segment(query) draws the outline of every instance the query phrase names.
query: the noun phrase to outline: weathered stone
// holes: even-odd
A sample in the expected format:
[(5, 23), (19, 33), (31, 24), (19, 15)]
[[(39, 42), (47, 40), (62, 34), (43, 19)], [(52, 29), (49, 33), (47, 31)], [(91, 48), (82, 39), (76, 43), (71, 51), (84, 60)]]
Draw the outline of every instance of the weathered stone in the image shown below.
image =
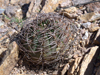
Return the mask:
[(91, 22), (86, 22), (88, 23), (82, 23), (81, 26), (85, 28), (89, 28), (91, 24)]
[(87, 9), (86, 9), (88, 13), (93, 12), (99, 12), (100, 14), (100, 7), (99, 9), (100, 5), (100, 2), (94, 2), (96, 3), (91, 3), (86, 5)]
[(82, 38), (84, 40), (88, 39), (89, 33), (88, 35), (88, 31), (87, 30)]
[(0, 9), (0, 14), (3, 14), (5, 10), (6, 9)]
[(32, 11), (34, 4), (34, 0), (32, 0), (28, 9), (27, 16), (28, 17), (30, 17), (30, 15), (32, 12)]
[(10, 0), (10, 3), (13, 4), (19, 4), (17, 3), (21, 0)]
[(33, 0), (20, 0), (18, 4), (22, 7), (24, 5), (31, 4), (29, 3)]
[(44, 13), (54, 12), (54, 11), (58, 6), (60, 4), (63, 2), (67, 1), (65, 0), (46, 0), (45, 4), (41, 12)]
[(99, 26), (95, 24), (91, 24), (90, 28), (89, 26), (89, 31), (91, 32), (98, 31), (96, 30), (100, 29), (100, 27)]
[(36, 0), (35, 4), (32, 10), (32, 13), (38, 13), (40, 10), (41, 5), (40, 7), (42, 0)]
[(52, 75), (58, 75), (58, 71), (54, 71)]
[(100, 28), (97, 33), (93, 42), (95, 44), (100, 45)]
[(94, 21), (100, 19), (100, 14), (93, 12), (91, 13), (87, 13), (78, 17), (78, 19), (79, 19), (84, 22), (86, 22), (91, 21), (89, 22)]
[(74, 6), (75, 5), (86, 3), (94, 0), (72, 0)]
[[(91, 73), (93, 69), (93, 64), (94, 60), (93, 59), (99, 47), (97, 46), (95, 46), (91, 48), (89, 53), (85, 55), (84, 59), (83, 59), (79, 73), (79, 75), (91, 75)], [(90, 66), (90, 64), (91, 64), (91, 65)]]
[(8, 49), (3, 53), (5, 53), (3, 57), (1, 58), (2, 60), (0, 67), (0, 75), (9, 75), (10, 72), (13, 68), (18, 60), (18, 44), (17, 46), (16, 42), (12, 42), (9, 46)]
[(16, 10), (17, 10), (15, 6), (8, 6), (5, 11), (5, 14), (9, 17), (15, 16)]
[(18, 9), (17, 10), (15, 14), (15, 17), (19, 18), (17, 19), (22, 19), (23, 18), (22, 9), (20, 8)]
[(78, 11), (76, 7), (71, 7), (69, 8), (65, 9), (60, 13), (63, 14), (67, 17), (70, 18), (76, 18), (78, 16), (77, 13)]
[(1, 19), (0, 22), (0, 26), (4, 25), (4, 23)]
[(97, 70), (96, 75), (100, 75), (100, 66)]
[(74, 74), (76, 69), (77, 69), (79, 64), (81, 61), (82, 57), (77, 57), (79, 58), (76, 58), (74, 63), (72, 67), (70, 67), (67, 74), (70, 75), (76, 75)]
[(4, 8), (5, 10), (6, 6), (8, 6), (9, 2), (9, 1), (10, 0), (0, 0), (0, 8)]
[(70, 67), (68, 62), (64, 67), (62, 71), (61, 70), (61, 75), (65, 75), (65, 74), (69, 68)]
[(73, 5), (72, 4), (72, 0), (68, 0), (60, 4), (61, 7), (65, 7)]

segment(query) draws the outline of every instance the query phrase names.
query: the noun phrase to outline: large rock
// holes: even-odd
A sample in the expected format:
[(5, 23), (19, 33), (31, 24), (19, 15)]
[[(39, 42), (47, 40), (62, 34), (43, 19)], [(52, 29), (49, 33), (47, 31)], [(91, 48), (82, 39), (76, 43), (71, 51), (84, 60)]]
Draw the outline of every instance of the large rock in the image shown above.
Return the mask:
[(67, 0), (46, 0), (45, 4), (41, 12), (44, 13), (54, 12), (54, 11), (58, 6), (60, 4), (66, 1)]
[(16, 42), (12, 42), (9, 46), (7, 50), (0, 55), (0, 59), (3, 61), (1, 61), (0, 70), (0, 75), (9, 75), (11, 71), (17, 62), (18, 60), (18, 44), (17, 46)]
[(97, 46), (95, 46), (91, 48), (89, 53), (85, 55), (85, 57), (83, 59), (79, 73), (79, 75), (92, 75), (93, 67), (94, 62), (96, 58), (95, 56), (98, 54), (96, 54), (99, 47)]

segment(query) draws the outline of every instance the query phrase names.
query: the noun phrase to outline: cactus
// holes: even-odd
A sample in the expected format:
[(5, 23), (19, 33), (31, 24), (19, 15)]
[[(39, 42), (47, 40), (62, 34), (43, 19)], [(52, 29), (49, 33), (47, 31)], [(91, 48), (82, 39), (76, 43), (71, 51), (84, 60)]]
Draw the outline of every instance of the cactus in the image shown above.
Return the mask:
[(70, 46), (73, 45), (74, 40), (73, 37), (73, 32), (74, 34), (77, 29), (78, 28), (75, 28), (75, 25), (71, 23), (70, 25), (71, 20), (70, 22), (70, 20), (63, 17), (55, 13), (50, 13), (46, 14), (40, 13), (42, 14), (37, 14), (36, 18), (31, 21), (32, 22), (22, 26), (24, 27), (22, 28), (18, 38), (19, 38), (19, 42), (20, 50), (24, 52), (25, 54), (25, 59), (26, 59), (31, 62), (35, 64), (43, 64), (41, 63), (47, 64), (55, 62), (68, 57), (67, 53), (70, 49)]

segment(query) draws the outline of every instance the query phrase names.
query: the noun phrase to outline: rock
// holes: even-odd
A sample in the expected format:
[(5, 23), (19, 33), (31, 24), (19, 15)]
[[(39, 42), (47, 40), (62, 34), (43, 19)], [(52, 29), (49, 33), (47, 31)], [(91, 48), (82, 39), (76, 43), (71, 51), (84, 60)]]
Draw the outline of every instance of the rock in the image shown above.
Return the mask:
[(89, 21), (90, 22), (100, 19), (100, 14), (98, 13), (93, 12), (91, 13), (87, 13), (78, 17), (78, 19), (79, 19), (84, 22), (88, 22)]
[(97, 33), (93, 42), (95, 44), (100, 45), (100, 28), (97, 32)]
[(58, 71), (54, 71), (52, 75), (58, 75)]
[(73, 57), (74, 59), (78, 57), (78, 54), (74, 54)]
[(60, 4), (66, 1), (67, 0), (46, 0), (45, 3), (45, 4), (41, 12), (41, 13), (45, 13), (54, 12), (54, 9), (55, 11), (58, 6)]
[(92, 1), (94, 0), (72, 0), (73, 4), (73, 5), (77, 5), (80, 4), (78, 5), (85, 3)]
[(8, 5), (9, 4), (9, 0), (0, 0), (0, 8), (1, 8), (5, 9)]
[(86, 22), (88, 23), (82, 23), (81, 26), (85, 28), (89, 28), (91, 24), (91, 22)]
[(15, 14), (15, 17), (19, 18), (17, 19), (22, 19), (23, 18), (22, 9), (20, 8), (18, 8)]
[(84, 37), (83, 35), (82, 39), (85, 40), (87, 39), (89, 35), (88, 36), (88, 31), (86, 31)]
[(88, 9), (86, 9), (88, 13), (93, 12), (99, 12), (100, 14), (100, 7), (99, 9), (100, 5), (100, 2), (94, 2), (96, 3), (91, 3), (86, 5), (86, 8)]
[(10, 4), (19, 4), (17, 3), (21, 0), (10, 0)]
[(41, 9), (41, 6), (42, 0), (35, 0), (31, 1), (27, 14), (27, 17), (29, 17), (35, 13), (39, 13)]
[(79, 75), (91, 75), (92, 74), (93, 66), (95, 60), (94, 56), (95, 58), (95, 54), (98, 55), (96, 53), (99, 47), (97, 46), (95, 46), (91, 48), (89, 53), (85, 55), (85, 57), (83, 59), (79, 73)]
[[(4, 56), (1, 58), (2, 60), (0, 67), (0, 75), (9, 75), (11, 71), (17, 62), (18, 60), (18, 44), (17, 46), (16, 42), (12, 42), (9, 46), (9, 47), (6, 51), (1, 54), (2, 55)], [(2, 54), (5, 53), (4, 55)]]
[(32, 13), (38, 13), (40, 10), (41, 5), (40, 7), (42, 0), (36, 0), (35, 4), (32, 10)]
[[(7, 15), (6, 18), (10, 19), (9, 18), (12, 18), (12, 17), (17, 17), (18, 19), (22, 19), (23, 15), (21, 7), (18, 6), (9, 6), (5, 9), (5, 13)], [(8, 17), (10, 17), (8, 18)]]
[(0, 26), (4, 25), (4, 23), (1, 19), (0, 22)]
[(17, 12), (16, 6), (8, 6), (5, 10), (5, 14), (9, 17), (12, 18), (10, 17), (15, 16), (16, 10)]
[(64, 67), (62, 71), (61, 70), (61, 75), (65, 75), (65, 74), (69, 68), (70, 67), (68, 62)]
[[(70, 75), (75, 75), (75, 74), (74, 74), (76, 69), (78, 68), (79, 64), (81, 61), (82, 57), (77, 57), (79, 58), (76, 58), (74, 63), (69, 69), (67, 74)], [(77, 73), (76, 75), (79, 75)]]
[(34, 1), (32, 0), (28, 9), (27, 16), (28, 17), (30, 17), (30, 15), (32, 11), (34, 5)]
[(97, 70), (96, 75), (100, 75), (100, 66)]
[(60, 7), (67, 7), (72, 5), (72, 1), (70, 0), (68, 0), (60, 4)]
[(0, 14), (4, 13), (5, 9), (0, 9)]
[(99, 28), (100, 30), (100, 27), (99, 26), (95, 24), (91, 24), (90, 28), (89, 26), (89, 31), (92, 32), (94, 32), (98, 30)]
[(27, 4), (29, 5), (32, 0), (20, 0), (18, 4), (22, 7), (23, 6)]
[(71, 18), (76, 18), (78, 16), (77, 13), (78, 11), (76, 7), (72, 7), (62, 10), (61, 14), (64, 14), (66, 17)]

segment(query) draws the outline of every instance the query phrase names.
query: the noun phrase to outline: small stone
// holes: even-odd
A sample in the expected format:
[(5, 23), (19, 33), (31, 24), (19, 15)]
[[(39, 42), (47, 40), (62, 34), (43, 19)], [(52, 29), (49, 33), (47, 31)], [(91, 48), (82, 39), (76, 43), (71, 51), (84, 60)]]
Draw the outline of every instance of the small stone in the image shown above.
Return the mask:
[(81, 27), (88, 28), (89, 28), (91, 24), (91, 22), (86, 22), (88, 23), (84, 23), (80, 24), (83, 26)]
[(100, 28), (97, 32), (97, 33), (93, 42), (95, 44), (100, 45)]
[(4, 25), (4, 22), (0, 20), (0, 26)]
[(58, 71), (54, 71), (52, 75), (58, 75)]
[(79, 15), (77, 15), (78, 9), (75, 7), (71, 7), (63, 10), (62, 11), (60, 14), (63, 14), (67, 17), (73, 19), (71, 18), (75, 18)]
[(61, 75), (65, 75), (65, 74), (69, 68), (70, 67), (68, 62), (64, 67), (62, 71), (61, 70)]
[(89, 29), (90, 32), (94, 32), (98, 30), (99, 28), (100, 30), (100, 27), (98, 25), (94, 24), (92, 24), (89, 28)]
[(88, 31), (86, 31), (84, 37), (83, 35), (82, 39), (85, 40), (87, 39), (89, 35), (88, 36)]
[(74, 59), (78, 57), (78, 54), (74, 54), (73, 57)]
[(70, 6), (72, 5), (72, 1), (70, 0), (68, 0), (60, 4), (61, 7), (65, 7)]
[(13, 4), (17, 4), (20, 0), (10, 0), (10, 3)]
[(46, 0), (45, 4), (41, 12), (41, 13), (45, 13), (54, 12), (54, 9), (55, 11), (58, 6), (60, 4), (66, 1), (67, 0)]
[(6, 9), (0, 9), (0, 14), (2, 14), (5, 10)]
[(76, 75), (74, 73), (76, 69), (77, 69), (79, 64), (81, 61), (82, 57), (77, 57), (79, 58), (76, 58), (74, 63), (69, 69), (67, 74), (70, 75)]

